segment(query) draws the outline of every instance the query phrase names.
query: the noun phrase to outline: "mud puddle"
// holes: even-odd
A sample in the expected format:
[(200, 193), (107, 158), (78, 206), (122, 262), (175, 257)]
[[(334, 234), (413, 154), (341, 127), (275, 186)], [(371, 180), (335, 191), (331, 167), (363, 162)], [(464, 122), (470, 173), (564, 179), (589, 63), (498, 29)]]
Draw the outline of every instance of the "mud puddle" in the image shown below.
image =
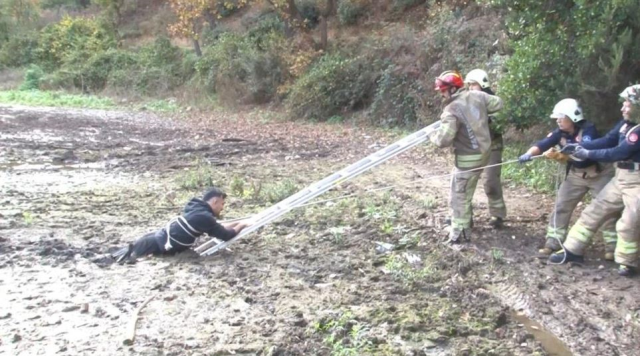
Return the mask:
[(512, 318), (525, 327), (527, 331), (533, 335), (536, 340), (540, 343), (543, 349), (547, 352), (548, 356), (573, 356), (573, 354), (561, 340), (552, 333), (548, 331), (537, 322), (529, 318), (523, 313), (512, 311), (511, 314)]

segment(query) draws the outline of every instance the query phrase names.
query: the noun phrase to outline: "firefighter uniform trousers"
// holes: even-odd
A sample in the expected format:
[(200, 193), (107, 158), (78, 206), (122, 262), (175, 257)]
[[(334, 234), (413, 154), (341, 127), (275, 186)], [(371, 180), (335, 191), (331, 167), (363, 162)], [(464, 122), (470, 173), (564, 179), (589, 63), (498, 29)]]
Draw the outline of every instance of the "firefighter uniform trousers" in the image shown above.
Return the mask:
[[(565, 181), (561, 185), (557, 193), (555, 208), (549, 218), (549, 224), (547, 230), (545, 247), (549, 248), (555, 251), (561, 248), (559, 241), (564, 241), (566, 236), (572, 214), (578, 204), (589, 191), (595, 198), (612, 179), (614, 176), (614, 167), (610, 164), (602, 164), (602, 172), (597, 172), (595, 165), (585, 169), (580, 169), (573, 167), (568, 171)], [(602, 222), (601, 229), (602, 234), (605, 245), (605, 252), (614, 252), (616, 247), (617, 233), (616, 235), (615, 224), (619, 217), (619, 209), (617, 214), (613, 214)], [(594, 231), (598, 231), (597, 227)]]
[[(505, 219), (507, 214), (506, 206), (503, 197), (503, 192), (501, 180), (501, 170), (502, 166), (498, 165), (499, 166), (489, 167), (484, 169), (484, 175), (485, 179), (484, 184), (484, 189), (487, 196), (490, 216)], [(492, 137), (491, 151), (487, 165), (496, 165), (502, 163), (503, 148), (503, 141), (501, 136), (496, 137)]]
[(616, 225), (618, 241), (615, 251), (615, 262), (627, 266), (637, 267), (638, 244), (640, 237), (640, 171), (617, 168), (615, 176), (603, 189), (592, 203), (584, 210), (579, 219), (569, 232), (565, 246), (572, 253), (582, 255), (585, 248), (590, 242), (593, 235), (602, 224), (622, 211), (622, 214)]
[(457, 236), (457, 233), (470, 228), (473, 213), (472, 208), (472, 201), (479, 179), (482, 174), (482, 170), (468, 171), (472, 169), (486, 165), (489, 160), (489, 153), (486, 154), (462, 155), (456, 155), (456, 164), (454, 168), (451, 180), (450, 195), (450, 202), (452, 221), (452, 236)]

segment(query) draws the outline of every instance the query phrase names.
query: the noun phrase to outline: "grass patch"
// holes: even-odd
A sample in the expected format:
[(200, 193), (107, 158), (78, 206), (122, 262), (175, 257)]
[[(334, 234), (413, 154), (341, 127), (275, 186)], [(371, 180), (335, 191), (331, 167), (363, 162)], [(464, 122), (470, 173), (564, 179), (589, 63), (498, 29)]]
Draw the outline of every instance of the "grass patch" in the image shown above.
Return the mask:
[(21, 91), (17, 90), (10, 90), (8, 91), (0, 91), (0, 103), (9, 104), (15, 104), (31, 106), (75, 107), (99, 109), (113, 108), (115, 105), (111, 99), (85, 95), (68, 94), (57, 92), (34, 90)]
[[(555, 193), (556, 187), (556, 182), (560, 183), (564, 178), (565, 166), (555, 161), (544, 158), (539, 158), (525, 164), (512, 163), (502, 166), (502, 176), (504, 180), (508, 180), (518, 186), (523, 186), (531, 188), (539, 192), (546, 193)], [(505, 147), (503, 162), (510, 161), (516, 159), (528, 149), (529, 146), (519, 145)]]
[(161, 112), (170, 113), (177, 112), (181, 107), (173, 100), (155, 100), (144, 104), (139, 108), (157, 112)]
[(179, 187), (185, 190), (201, 190), (208, 187), (216, 186), (214, 179), (215, 176), (218, 175), (212, 166), (206, 165), (198, 165), (196, 168), (185, 171), (177, 177), (177, 183)]
[(338, 356), (358, 356), (372, 351), (373, 345), (371, 339), (373, 335), (370, 335), (370, 325), (357, 320), (351, 312), (347, 311), (334, 318), (325, 318), (313, 324), (313, 332), (325, 336), (323, 341), (331, 350), (331, 355)]

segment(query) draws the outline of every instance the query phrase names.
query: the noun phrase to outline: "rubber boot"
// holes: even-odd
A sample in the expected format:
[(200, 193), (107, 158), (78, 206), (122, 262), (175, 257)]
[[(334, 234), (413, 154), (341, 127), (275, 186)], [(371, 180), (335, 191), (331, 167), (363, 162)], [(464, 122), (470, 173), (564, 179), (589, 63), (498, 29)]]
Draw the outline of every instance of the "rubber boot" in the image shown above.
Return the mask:
[(554, 251), (550, 248), (548, 247), (544, 247), (538, 250), (538, 258), (548, 258), (553, 252)]
[(500, 229), (503, 227), (503, 223), (504, 221), (502, 218), (498, 217), (491, 217), (489, 221), (489, 226), (493, 228), (494, 229)]
[(447, 242), (449, 244), (459, 244), (465, 241), (469, 241), (470, 239), (467, 232), (466, 233), (466, 229), (461, 229), (463, 230), (458, 230), (456, 231), (452, 230), (450, 234), (449, 239)]
[(584, 262), (584, 256), (574, 254), (569, 251), (565, 249), (566, 250), (561, 250), (554, 253), (549, 257), (548, 261), (553, 264), (562, 264), (570, 262), (577, 262), (581, 263)]
[(619, 275), (625, 277), (631, 277), (635, 275), (636, 275), (637, 271), (635, 267), (625, 265), (621, 264), (619, 267), (618, 272)]
[(613, 261), (615, 260), (615, 256), (614, 252), (605, 252), (604, 259), (604, 260), (609, 261)]

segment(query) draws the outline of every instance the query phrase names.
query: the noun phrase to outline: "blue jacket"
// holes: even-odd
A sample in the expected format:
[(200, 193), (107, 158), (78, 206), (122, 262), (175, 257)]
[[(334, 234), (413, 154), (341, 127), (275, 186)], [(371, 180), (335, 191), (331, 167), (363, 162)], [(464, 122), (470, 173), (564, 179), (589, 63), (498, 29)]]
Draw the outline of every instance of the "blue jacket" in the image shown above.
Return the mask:
[[(587, 143), (599, 138), (599, 136), (595, 125), (589, 122), (585, 122), (578, 131), (572, 134), (557, 129), (550, 133), (548, 135), (545, 139), (538, 141), (534, 146), (538, 147), (543, 152), (544, 152), (557, 145), (563, 147), (568, 144), (579, 143)], [(571, 161), (570, 164), (577, 168), (587, 168), (597, 163), (592, 160), (585, 160), (583, 161)], [(577, 140), (579, 135), (581, 130), (582, 137), (580, 141)]]
[(592, 160), (606, 162), (631, 161), (640, 163), (640, 145), (639, 141), (640, 133), (640, 125), (627, 120), (621, 120), (616, 126), (603, 137), (589, 142), (584, 142), (580, 145), (589, 151), (589, 159)]

